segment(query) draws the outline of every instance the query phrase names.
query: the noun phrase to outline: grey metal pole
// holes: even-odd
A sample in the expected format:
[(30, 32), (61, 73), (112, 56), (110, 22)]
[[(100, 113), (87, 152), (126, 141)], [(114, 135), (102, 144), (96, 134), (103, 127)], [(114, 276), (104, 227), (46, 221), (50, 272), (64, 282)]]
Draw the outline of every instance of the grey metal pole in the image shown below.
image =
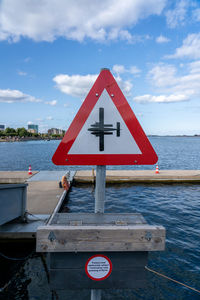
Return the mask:
[(93, 289), (91, 291), (91, 300), (101, 300), (101, 290), (97, 290)]
[(95, 196), (95, 213), (104, 213), (105, 192), (106, 172), (106, 166), (98, 165), (96, 167), (96, 179)]
[[(96, 178), (95, 197), (95, 213), (104, 213), (105, 192), (106, 182), (106, 166), (98, 165), (96, 167)], [(101, 300), (101, 290), (97, 290), (93, 289), (91, 291), (91, 300)]]

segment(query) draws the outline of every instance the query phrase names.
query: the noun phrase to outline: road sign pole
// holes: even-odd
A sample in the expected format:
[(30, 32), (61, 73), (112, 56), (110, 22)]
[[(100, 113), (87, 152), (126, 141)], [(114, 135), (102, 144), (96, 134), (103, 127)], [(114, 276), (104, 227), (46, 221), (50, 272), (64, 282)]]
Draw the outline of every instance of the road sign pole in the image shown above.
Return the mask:
[(105, 188), (106, 170), (106, 166), (104, 165), (97, 165), (96, 168), (96, 179), (95, 196), (95, 213), (104, 213), (105, 192)]
[[(96, 168), (96, 178), (95, 197), (95, 213), (104, 213), (105, 192), (106, 180), (106, 166), (104, 165), (97, 165)], [(97, 290), (93, 289), (91, 291), (91, 300), (101, 300), (101, 290)]]
[(91, 300), (101, 300), (101, 290), (97, 290), (93, 289), (91, 291)]

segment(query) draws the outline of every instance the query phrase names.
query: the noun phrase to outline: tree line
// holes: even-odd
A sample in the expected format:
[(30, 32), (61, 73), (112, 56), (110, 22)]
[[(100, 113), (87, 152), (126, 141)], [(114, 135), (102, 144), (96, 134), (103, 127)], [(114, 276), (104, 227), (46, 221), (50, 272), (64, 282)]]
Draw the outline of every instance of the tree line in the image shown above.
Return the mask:
[(15, 129), (13, 128), (8, 127), (3, 131), (0, 130), (0, 137), (20, 137), (18, 138), (27, 137), (32, 137), (49, 138), (60, 138), (64, 136), (64, 131), (63, 134), (58, 134), (36, 133), (32, 133), (25, 129), (24, 127)]
[(13, 137), (14, 136), (25, 137), (29, 137), (33, 136), (36, 137), (40, 135), (37, 133), (32, 133), (27, 131), (24, 127), (15, 129), (13, 128), (7, 127), (4, 131), (0, 131), (0, 136), (9, 136)]

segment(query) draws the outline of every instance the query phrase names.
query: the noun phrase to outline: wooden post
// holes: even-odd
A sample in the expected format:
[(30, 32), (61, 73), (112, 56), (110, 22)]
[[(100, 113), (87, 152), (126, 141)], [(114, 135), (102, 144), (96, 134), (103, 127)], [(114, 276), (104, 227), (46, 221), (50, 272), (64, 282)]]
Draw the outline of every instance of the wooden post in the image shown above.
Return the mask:
[[(106, 180), (106, 166), (98, 165), (96, 167), (96, 178), (95, 197), (95, 213), (104, 213), (105, 192)], [(91, 291), (91, 300), (101, 300), (101, 290), (97, 290), (93, 289)]]

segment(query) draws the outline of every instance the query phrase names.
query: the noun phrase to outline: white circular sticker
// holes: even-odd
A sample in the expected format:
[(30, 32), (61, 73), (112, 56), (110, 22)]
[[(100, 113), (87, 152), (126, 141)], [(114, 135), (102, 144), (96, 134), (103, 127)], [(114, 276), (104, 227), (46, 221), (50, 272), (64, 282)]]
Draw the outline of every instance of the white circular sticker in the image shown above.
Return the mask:
[(106, 279), (111, 273), (112, 271), (112, 264), (109, 258), (103, 255), (99, 254), (100, 255), (95, 255), (89, 258), (87, 262), (86, 261), (85, 269), (86, 273), (90, 279), (98, 281)]

